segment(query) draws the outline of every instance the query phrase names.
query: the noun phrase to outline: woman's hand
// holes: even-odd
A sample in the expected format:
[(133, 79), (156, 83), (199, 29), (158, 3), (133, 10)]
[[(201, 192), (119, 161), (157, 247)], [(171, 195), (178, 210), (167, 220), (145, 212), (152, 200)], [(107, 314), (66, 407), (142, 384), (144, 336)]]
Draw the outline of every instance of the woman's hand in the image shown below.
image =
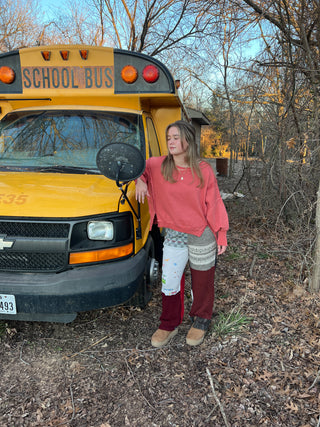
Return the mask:
[(147, 185), (142, 179), (138, 178), (136, 181), (136, 200), (141, 203), (144, 203), (145, 197), (148, 196), (149, 196), (148, 190), (148, 186)]
[(218, 248), (218, 255), (220, 255), (224, 253), (226, 251), (227, 247), (228, 246), (218, 245), (217, 250)]

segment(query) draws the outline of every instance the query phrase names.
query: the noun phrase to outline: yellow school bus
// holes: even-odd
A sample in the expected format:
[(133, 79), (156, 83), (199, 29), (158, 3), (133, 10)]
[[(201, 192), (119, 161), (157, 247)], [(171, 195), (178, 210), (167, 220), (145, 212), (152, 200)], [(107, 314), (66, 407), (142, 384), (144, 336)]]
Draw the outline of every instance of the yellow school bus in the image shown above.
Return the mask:
[(147, 203), (141, 205), (136, 202), (134, 181), (143, 171), (147, 157), (166, 154), (165, 128), (168, 124), (183, 117), (184, 111), (177, 92), (177, 84), (166, 67), (154, 58), (141, 54), (112, 48), (74, 45), (56, 45), (20, 49), (0, 55), (0, 319), (71, 322), (79, 312), (128, 303), (144, 306), (150, 298), (152, 285), (157, 277), (157, 249), (160, 239), (159, 231), (155, 226), (151, 232)]

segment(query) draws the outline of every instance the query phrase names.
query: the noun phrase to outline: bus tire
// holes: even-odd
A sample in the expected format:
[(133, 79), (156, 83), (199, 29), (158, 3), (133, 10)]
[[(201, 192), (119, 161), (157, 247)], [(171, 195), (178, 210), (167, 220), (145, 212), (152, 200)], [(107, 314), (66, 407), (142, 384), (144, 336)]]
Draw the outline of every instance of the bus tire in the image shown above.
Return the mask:
[(158, 274), (159, 266), (158, 262), (155, 259), (155, 247), (153, 239), (150, 234), (145, 247), (145, 249), (148, 255), (144, 276), (136, 292), (133, 296), (129, 301), (130, 306), (136, 306), (141, 308), (145, 308), (152, 297), (152, 288)]

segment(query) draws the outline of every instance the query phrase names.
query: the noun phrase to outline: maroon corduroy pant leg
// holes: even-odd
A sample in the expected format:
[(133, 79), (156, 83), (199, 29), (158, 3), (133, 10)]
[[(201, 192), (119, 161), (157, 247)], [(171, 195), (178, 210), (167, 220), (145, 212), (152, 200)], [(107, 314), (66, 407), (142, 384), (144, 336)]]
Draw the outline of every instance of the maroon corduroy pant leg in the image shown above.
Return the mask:
[(180, 290), (176, 295), (167, 296), (162, 292), (162, 313), (160, 319), (161, 322), (159, 328), (163, 330), (172, 331), (182, 323), (184, 312), (184, 299), (185, 277), (184, 273), (181, 279)]
[(192, 317), (199, 317), (205, 319), (211, 319), (213, 313), (214, 297), (214, 283), (215, 267), (213, 267), (206, 271), (195, 270), (191, 268), (192, 291), (193, 297), (193, 301), (189, 315)]

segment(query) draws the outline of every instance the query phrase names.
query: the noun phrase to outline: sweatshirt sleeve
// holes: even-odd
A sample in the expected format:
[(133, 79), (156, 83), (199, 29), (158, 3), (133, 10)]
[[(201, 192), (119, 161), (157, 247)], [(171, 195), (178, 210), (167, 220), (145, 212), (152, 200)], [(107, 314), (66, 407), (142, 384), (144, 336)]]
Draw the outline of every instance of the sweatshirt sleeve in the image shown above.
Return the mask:
[[(150, 180), (150, 159), (147, 159), (146, 162), (146, 166), (144, 171), (139, 177), (142, 181), (148, 184)], [(136, 178), (135, 183), (137, 180)]]
[(207, 220), (210, 227), (215, 234), (218, 245), (227, 246), (227, 233), (229, 226), (228, 215), (224, 204), (219, 191), (217, 180), (209, 164), (211, 171), (209, 172), (205, 202), (207, 207)]

